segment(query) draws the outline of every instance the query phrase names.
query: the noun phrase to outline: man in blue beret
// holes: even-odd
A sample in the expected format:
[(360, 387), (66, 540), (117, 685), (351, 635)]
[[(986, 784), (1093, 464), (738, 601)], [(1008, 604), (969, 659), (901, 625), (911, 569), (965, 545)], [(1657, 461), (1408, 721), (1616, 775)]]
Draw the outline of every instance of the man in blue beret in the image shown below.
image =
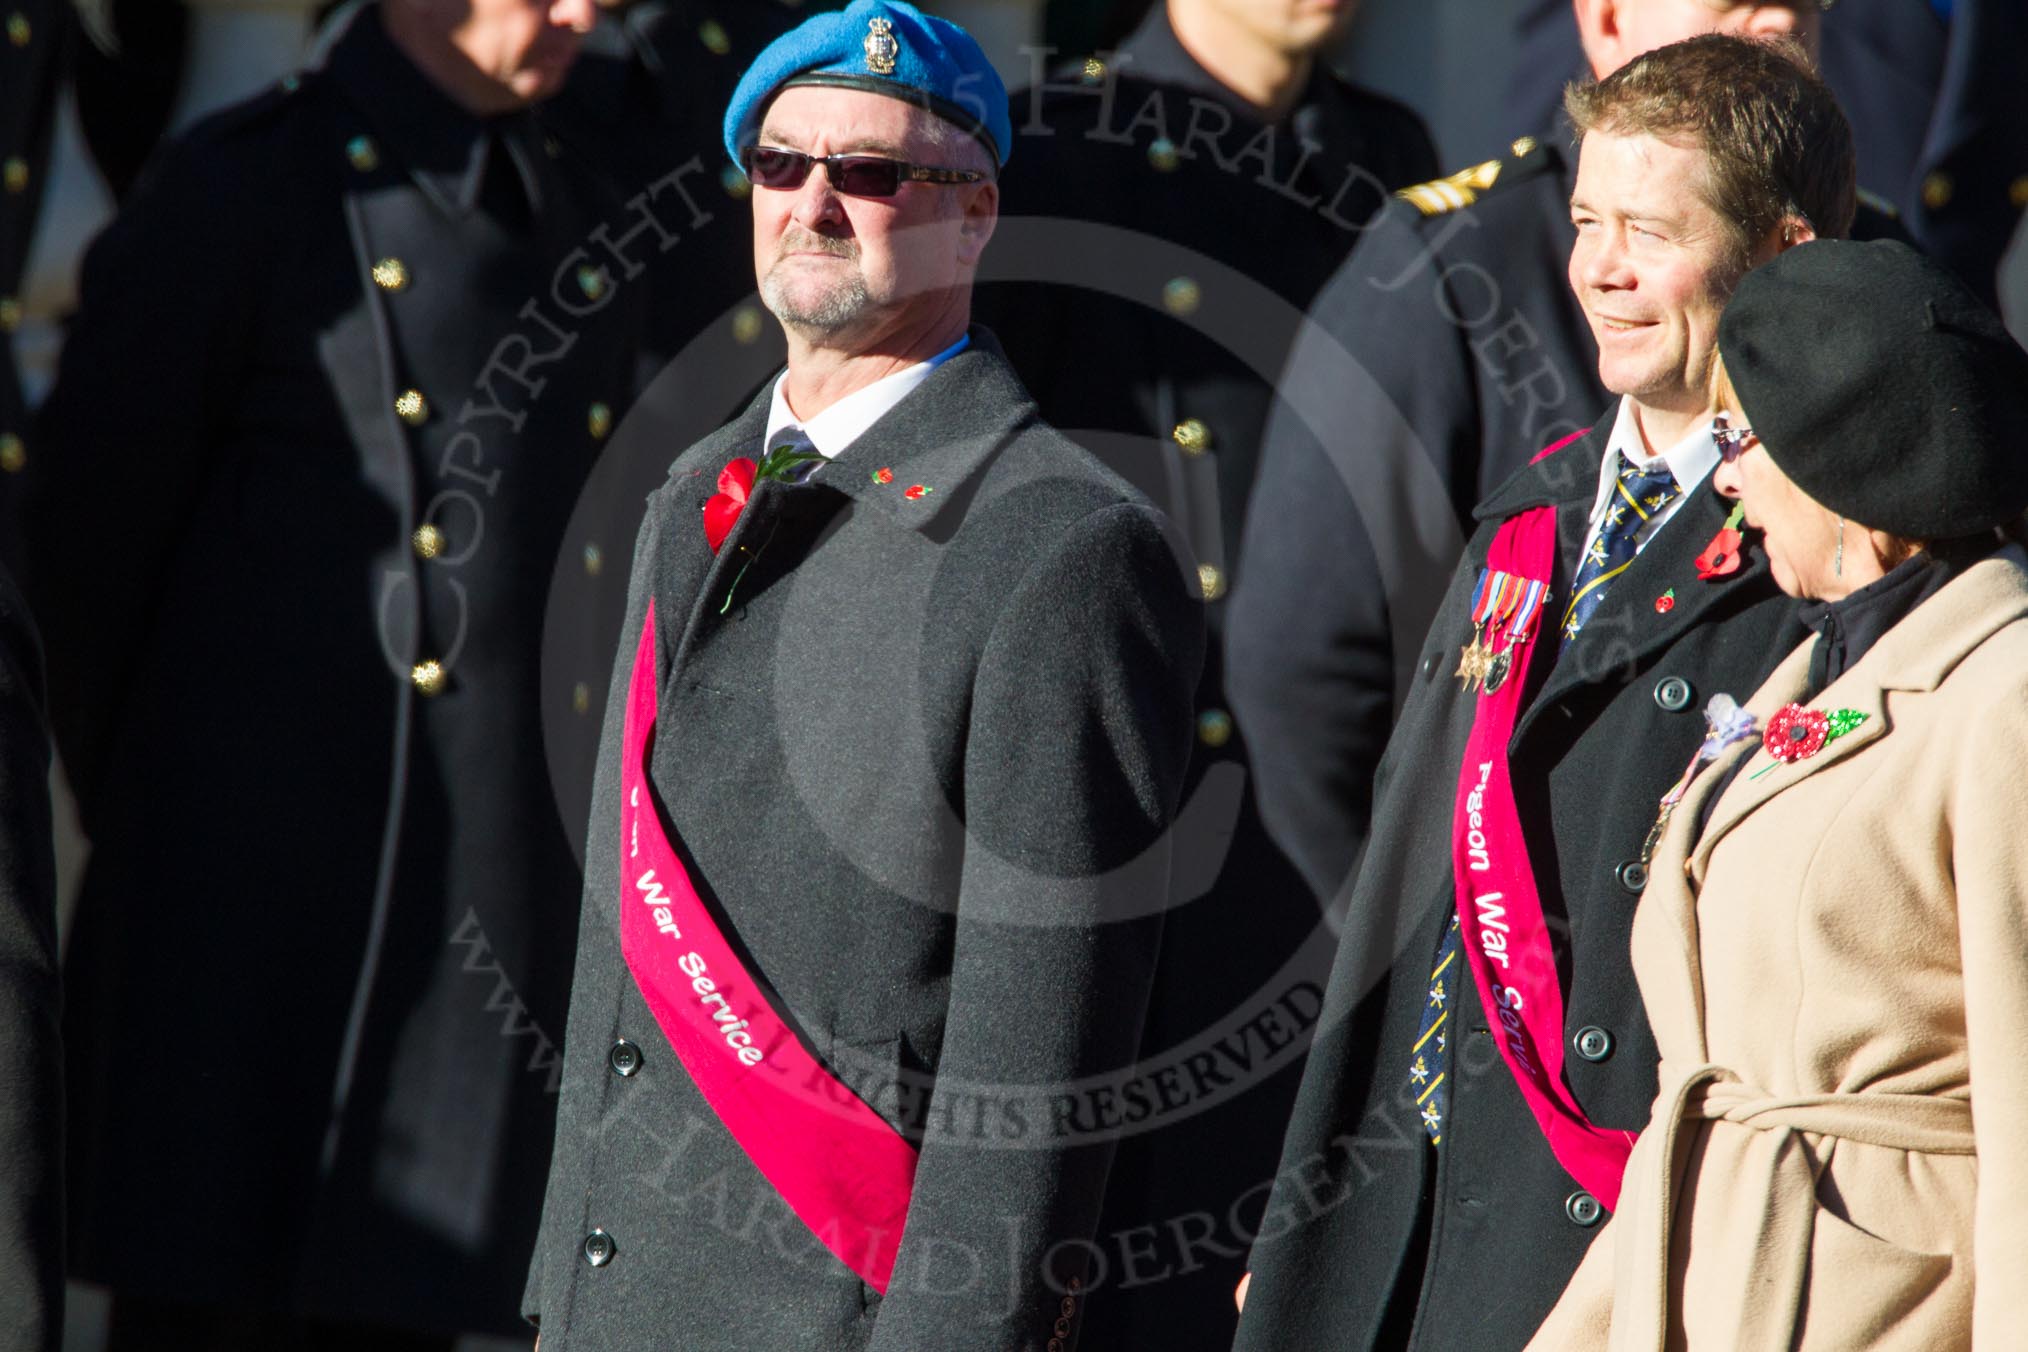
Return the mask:
[(1010, 146), (1004, 91), (972, 39), (904, 4), (864, 0), (809, 21), (761, 53), (726, 113), (726, 146), (751, 180), (758, 285), (787, 337), (788, 365), (732, 423), (677, 456), (641, 527), (596, 776), (555, 1157), (525, 1307), (550, 1352), (711, 1348), (1065, 1352), (1079, 1340), (1085, 1291), (1107, 1275), (1093, 1235), (1151, 980), (1168, 874), (1167, 839), (1189, 750), (1204, 619), (1154, 507), (1041, 419), (989, 331), (970, 324), (972, 279), (998, 219), (997, 174)]

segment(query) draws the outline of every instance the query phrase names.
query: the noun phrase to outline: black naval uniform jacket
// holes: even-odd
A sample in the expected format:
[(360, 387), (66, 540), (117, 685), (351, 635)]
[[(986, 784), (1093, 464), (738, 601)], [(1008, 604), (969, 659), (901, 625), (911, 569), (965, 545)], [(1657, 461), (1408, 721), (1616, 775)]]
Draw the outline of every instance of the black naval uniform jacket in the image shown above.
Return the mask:
[(50, 744), (44, 717), (45, 693), (41, 650), (25, 604), (8, 575), (0, 570), (0, 1161), (0, 1343), (13, 1352), (56, 1352), (63, 1329), (62, 1186), (63, 1085), (61, 1075), (57, 922), (49, 788)]
[(625, 229), (597, 182), (549, 151), (524, 114), (484, 123), (460, 111), (401, 56), (367, 6), (310, 71), (202, 125), (166, 154), (86, 258), (80, 308), (43, 421), (30, 588), (48, 643), (54, 724), (93, 849), (67, 966), (73, 1267), (118, 1292), (450, 1330), (518, 1329), (517, 1297), (548, 1155), (580, 875), (557, 817), (542, 749), (545, 699), (538, 658), (545, 599), (560, 561), (581, 552), (564, 523), (632, 381), (638, 300), (594, 232)]
[[(769, 398), (680, 456), (651, 500), (639, 542), (599, 764), (555, 1158), (524, 1310), (539, 1323), (545, 1352), (1033, 1349), (1074, 1347), (1111, 1142), (1072, 1082), (1127, 1066), (1134, 1054), (1160, 930), (1168, 831), (1190, 745), (1190, 698), (1202, 652), (1202, 603), (1187, 589), (1159, 513), (1045, 423), (985, 329), (807, 484), (763, 481), (716, 557), (704, 543), (699, 510), (725, 463), (758, 452)], [(884, 1299), (822, 1247), (755, 1169), (676, 1060), (622, 959), (618, 931), (619, 742), (631, 658), (650, 598), (655, 602), (659, 712), (649, 770), (664, 823), (728, 936), (820, 1061), (921, 1148), (894, 1280)]]
[[(1499, 523), (1532, 506), (1555, 504), (1559, 555), (1548, 616), (1509, 753), (1522, 823), (1565, 981), (1566, 1078), (1593, 1122), (1634, 1131), (1645, 1124), (1656, 1089), (1657, 1056), (1627, 955), (1631, 921), (1645, 877), (1640, 854), (1660, 800), (1705, 735), (1701, 712), (1712, 694), (1752, 691), (1791, 644), (1794, 605), (1777, 591), (1757, 550), (1732, 577), (1702, 582), (1693, 564), (1731, 510), (1706, 479), (1618, 579), (1560, 661), (1555, 630), (1583, 547), (1614, 410), (1609, 407), (1586, 438), (1517, 473), (1476, 511), (1477, 527), (1421, 651), (1407, 705), (1379, 770), (1373, 833), (1351, 897), (1324, 1011), (1252, 1262), (1254, 1276), (1236, 1347), (1243, 1352), (1412, 1348), (1494, 1352), (1522, 1347), (1557, 1298), (1603, 1218), (1551, 1153), (1487, 1031), (1487, 1020), (1468, 975), (1449, 983), (1455, 995), (1442, 1067), (1451, 1098), (1439, 1150), (1424, 1131), (1407, 1074), (1442, 930), (1455, 910), (1451, 828), (1461, 762), (1477, 701), (1452, 675), (1471, 632), (1470, 595)], [(1673, 607), (1655, 605), (1672, 588)]]
[[(1268, 122), (1188, 54), (1158, 3), (1118, 50), (1098, 53), (1090, 80), (1080, 64), (1012, 97), (1015, 148), (1002, 181), (1002, 224), (986, 264), (1006, 280), (982, 289), (980, 303), (1049, 421), (1070, 433), (1165, 510), (1189, 538), (1213, 641), (1197, 694), (1199, 740), (1185, 794), (1196, 849), (1182, 859), (1143, 1051), (1151, 1075), (1179, 1073), (1186, 1091), (1123, 1143), (1102, 1240), (1110, 1267), (1092, 1293), (1088, 1339), (1103, 1347), (1226, 1348), (1235, 1319), (1230, 1297), (1250, 1234), (1247, 1193), (1269, 1174), (1296, 1083), (1302, 1043), (1280, 1031), (1291, 1007), (1312, 1014), (1329, 958), (1316, 897), (1262, 828), (1251, 784), (1246, 720), (1231, 717), (1224, 672), (1227, 593), (1247, 568), (1239, 537), (1281, 366), (1309, 305), (1391, 191), (1436, 172), (1435, 154), (1421, 122), (1405, 106), (1343, 81), (1320, 62), (1289, 114)], [(1229, 1051), (1188, 1051), (1205, 1037)]]

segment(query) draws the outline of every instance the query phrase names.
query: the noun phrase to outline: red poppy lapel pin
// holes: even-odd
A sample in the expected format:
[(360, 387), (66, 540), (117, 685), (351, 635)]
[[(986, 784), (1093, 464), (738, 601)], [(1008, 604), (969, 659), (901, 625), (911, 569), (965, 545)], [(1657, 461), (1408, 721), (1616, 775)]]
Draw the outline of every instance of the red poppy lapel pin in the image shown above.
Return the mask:
[(757, 482), (770, 479), (786, 482), (794, 482), (803, 466), (824, 460), (822, 454), (792, 444), (775, 447), (758, 463), (748, 457), (738, 457), (728, 462), (718, 475), (718, 491), (703, 504), (703, 522), (706, 540), (712, 552), (717, 553), (743, 513)]
[(1852, 732), (1869, 719), (1861, 710), (1842, 708), (1826, 712), (1790, 703), (1770, 716), (1763, 735), (1763, 748), (1774, 761), (1749, 778), (1757, 779), (1783, 764), (1791, 764), (1815, 756), (1829, 743)]
[(1735, 573), (1740, 568), (1743, 537), (1740, 527), (1743, 521), (1744, 508), (1743, 504), (1735, 506), (1724, 525), (1696, 559), (1695, 564), (1700, 579), (1709, 581)]

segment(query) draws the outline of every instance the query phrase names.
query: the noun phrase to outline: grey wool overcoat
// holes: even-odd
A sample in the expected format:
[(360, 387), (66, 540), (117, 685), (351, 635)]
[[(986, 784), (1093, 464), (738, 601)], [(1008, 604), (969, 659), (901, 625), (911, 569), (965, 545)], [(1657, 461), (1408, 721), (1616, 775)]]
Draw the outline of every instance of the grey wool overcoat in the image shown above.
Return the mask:
[[(769, 406), (765, 392), (732, 424), (683, 453), (648, 503), (598, 765), (555, 1156), (525, 1311), (540, 1324), (545, 1352), (711, 1349), (1064, 1349), (1075, 1346), (1109, 1158), (1105, 1079), (1133, 1059), (1160, 933), (1169, 829), (1190, 746), (1204, 619), (1158, 512), (1040, 418), (988, 332), (974, 328), (972, 343), (805, 484), (762, 480), (718, 554), (705, 543), (700, 510), (729, 459), (759, 454)], [(652, 599), (658, 712), (647, 772), (662, 822), (720, 928), (813, 1056), (920, 1149), (898, 1261), (884, 1296), (832, 1254), (783, 1202), (696, 1088), (651, 1015), (622, 954), (618, 920), (621, 732), (629, 671)]]

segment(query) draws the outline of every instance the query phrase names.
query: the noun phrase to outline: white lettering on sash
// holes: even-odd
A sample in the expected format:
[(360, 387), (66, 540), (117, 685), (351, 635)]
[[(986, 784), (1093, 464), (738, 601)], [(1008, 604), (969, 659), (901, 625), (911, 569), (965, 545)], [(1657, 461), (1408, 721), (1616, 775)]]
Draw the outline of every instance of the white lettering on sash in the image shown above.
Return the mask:
[(1492, 764), (1491, 760), (1481, 764), (1478, 783), (1467, 796), (1468, 827), (1467, 842), (1471, 859), (1470, 869), (1477, 872), (1490, 871), (1490, 858), (1482, 829), (1484, 822), (1482, 810)]
[(1536, 1073), (1529, 1051), (1528, 1041), (1523, 1033), (1520, 1012), (1525, 1003), (1522, 994), (1513, 988), (1495, 986), (1493, 992), (1499, 1019), (1503, 1027), (1509, 1051), (1520, 1069), (1531, 1076)]
[(1480, 930), (1479, 937), (1482, 951), (1488, 960), (1499, 963), (1504, 969), (1509, 963), (1508, 940), (1508, 927), (1504, 921), (1505, 907), (1497, 903), (1505, 896), (1500, 892), (1493, 892), (1474, 899)]
[[(724, 995), (717, 990), (716, 984), (708, 974), (707, 963), (693, 950), (679, 958), (677, 964), (682, 973), (691, 979), (691, 988), (698, 998), (699, 1004), (709, 1011), (713, 1022), (730, 1049), (744, 1066), (751, 1067), (760, 1064), (764, 1056), (763, 1050), (754, 1044), (747, 1020), (737, 1017)], [(649, 873), (638, 886), (644, 886), (653, 876)]]

